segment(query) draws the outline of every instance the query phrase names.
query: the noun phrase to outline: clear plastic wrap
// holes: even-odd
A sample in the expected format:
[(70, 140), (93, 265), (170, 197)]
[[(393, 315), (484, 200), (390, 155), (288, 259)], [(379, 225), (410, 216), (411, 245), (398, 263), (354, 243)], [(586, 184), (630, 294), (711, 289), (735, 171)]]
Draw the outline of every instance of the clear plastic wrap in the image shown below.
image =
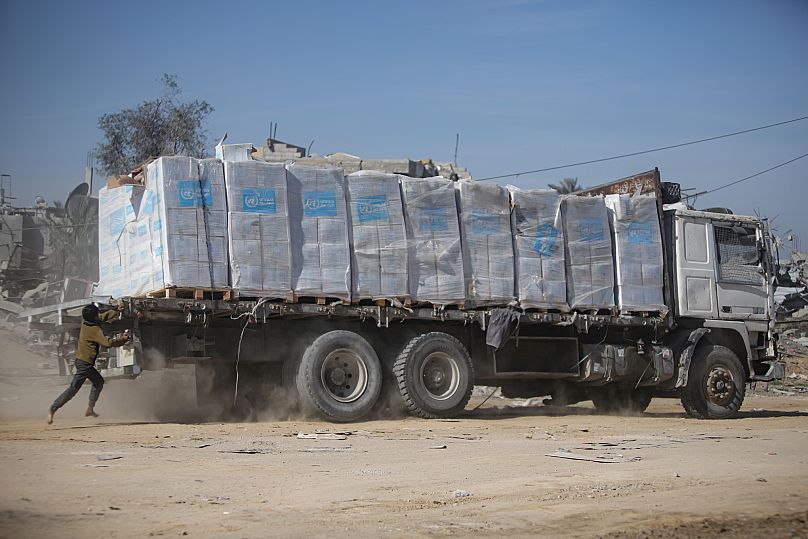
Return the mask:
[(125, 186), (101, 189), (99, 201), (99, 252), (100, 280), (97, 293), (116, 297), (139, 296), (168, 287), (201, 288), (223, 288), (228, 286), (227, 243), (227, 224), (222, 163), (217, 160), (199, 160), (183, 157), (161, 157), (146, 166), (146, 186)]
[(399, 183), (400, 175), (369, 171), (360, 171), (347, 176), (348, 199), (351, 219), (352, 295), (354, 301), (365, 299), (392, 299), (405, 300), (408, 296), (408, 251), (403, 208)]
[(541, 189), (523, 190), (513, 186), (508, 186), (511, 197), (515, 251), (516, 279), (518, 298), (521, 307), (526, 308), (568, 310), (567, 297), (564, 238), (561, 209), (561, 196), (554, 190)]
[(287, 211), (287, 192), (286, 169), (283, 164), (272, 164), (255, 161), (224, 162), (228, 209), (230, 269), (232, 287), (238, 290), (241, 295), (254, 295), (263, 297), (286, 298), (291, 297), (291, 254), (289, 238), (289, 223)]
[(413, 302), (428, 302), (438, 305), (462, 304), (465, 300), (463, 263), (458, 216), (453, 182), (441, 177), (419, 179), (406, 177), (401, 179), (409, 253), (409, 289)]
[(223, 163), (216, 159), (199, 160), (186, 157), (162, 157), (146, 165), (146, 189), (153, 194), (155, 215), (150, 221), (150, 225), (160, 237), (160, 242), (154, 240), (153, 249), (159, 252), (162, 269), (162, 287), (203, 288), (221, 289), (228, 287), (227, 221)]
[(618, 306), (625, 311), (665, 311), (663, 288), (663, 253), (657, 199), (652, 195), (622, 195), (607, 195), (605, 199), (609, 212), (614, 242)]
[(511, 303), (515, 299), (513, 239), (511, 228), (511, 216), (509, 195), (506, 188), (492, 183), (479, 183), (472, 181), (460, 181), (455, 184), (458, 192), (465, 281), (465, 297), (469, 306), (478, 305), (499, 305)]
[(591, 197), (570, 195), (563, 197), (562, 210), (566, 257), (567, 296), (570, 307), (574, 309), (593, 310), (610, 308), (614, 307), (614, 271), (612, 251), (612, 243), (606, 206), (603, 197)]
[(332, 297), (350, 301), (351, 281), (349, 239), (345, 192), (345, 179), (341, 168), (317, 168), (293, 163), (287, 167), (288, 208), (292, 259), (292, 288), (298, 296)]

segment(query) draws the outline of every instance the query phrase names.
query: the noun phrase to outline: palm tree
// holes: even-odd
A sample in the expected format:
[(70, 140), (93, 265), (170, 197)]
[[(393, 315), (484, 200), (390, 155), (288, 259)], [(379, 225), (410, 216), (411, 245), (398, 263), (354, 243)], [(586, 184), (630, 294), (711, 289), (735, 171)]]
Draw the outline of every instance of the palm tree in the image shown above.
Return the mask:
[(567, 177), (562, 180), (559, 184), (548, 184), (548, 186), (556, 191), (561, 194), (570, 194), (581, 190), (584, 188), (578, 184), (578, 178)]

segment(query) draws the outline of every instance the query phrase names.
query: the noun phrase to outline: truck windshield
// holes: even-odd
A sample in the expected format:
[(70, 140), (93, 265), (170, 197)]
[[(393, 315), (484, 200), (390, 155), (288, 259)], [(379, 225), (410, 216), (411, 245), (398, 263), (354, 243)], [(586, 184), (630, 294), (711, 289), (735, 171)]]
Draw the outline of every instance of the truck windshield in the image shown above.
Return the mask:
[(738, 226), (732, 226), (714, 225), (718, 256), (718, 277), (719, 281), (742, 284), (764, 285), (764, 277), (760, 269), (760, 254), (757, 243), (755, 229)]

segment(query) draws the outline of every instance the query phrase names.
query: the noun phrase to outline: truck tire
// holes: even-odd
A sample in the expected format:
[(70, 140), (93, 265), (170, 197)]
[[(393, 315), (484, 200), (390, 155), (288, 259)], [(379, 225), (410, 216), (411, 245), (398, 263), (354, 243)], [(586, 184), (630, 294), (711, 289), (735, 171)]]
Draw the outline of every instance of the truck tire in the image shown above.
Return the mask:
[(606, 387), (592, 392), (590, 396), (596, 409), (600, 412), (605, 413), (618, 413), (639, 414), (645, 411), (650, 404), (652, 397), (652, 392), (647, 389), (619, 388)]
[(691, 365), (687, 386), (681, 391), (681, 401), (688, 415), (700, 419), (722, 419), (734, 417), (740, 409), (744, 398), (746, 385), (746, 375), (738, 356), (731, 350), (721, 345), (709, 345), (698, 348)]
[(297, 375), (297, 388), (303, 408), (313, 410), (330, 420), (346, 422), (360, 419), (372, 410), (379, 396), (382, 383), (382, 369), (376, 352), (364, 338), (350, 331), (338, 330), (326, 333), (317, 338), (305, 351), (301, 360)]
[(462, 411), (470, 398), (474, 381), (473, 366), (468, 352), (460, 341), (448, 334), (439, 332), (431, 332), (415, 337), (408, 342), (395, 361), (393, 371), (397, 380), (399, 391), (410, 413), (425, 418), (442, 418), (453, 417)]

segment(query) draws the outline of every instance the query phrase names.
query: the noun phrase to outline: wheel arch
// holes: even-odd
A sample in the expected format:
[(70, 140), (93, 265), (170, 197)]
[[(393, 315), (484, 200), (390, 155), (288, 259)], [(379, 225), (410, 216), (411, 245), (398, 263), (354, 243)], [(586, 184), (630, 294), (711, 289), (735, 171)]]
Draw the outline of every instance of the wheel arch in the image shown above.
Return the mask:
[(704, 337), (703, 342), (712, 345), (718, 345), (726, 347), (735, 353), (741, 361), (747, 378), (754, 373), (751, 364), (753, 357), (747, 326), (742, 322), (734, 321), (706, 320), (704, 326), (710, 329), (709, 333)]

